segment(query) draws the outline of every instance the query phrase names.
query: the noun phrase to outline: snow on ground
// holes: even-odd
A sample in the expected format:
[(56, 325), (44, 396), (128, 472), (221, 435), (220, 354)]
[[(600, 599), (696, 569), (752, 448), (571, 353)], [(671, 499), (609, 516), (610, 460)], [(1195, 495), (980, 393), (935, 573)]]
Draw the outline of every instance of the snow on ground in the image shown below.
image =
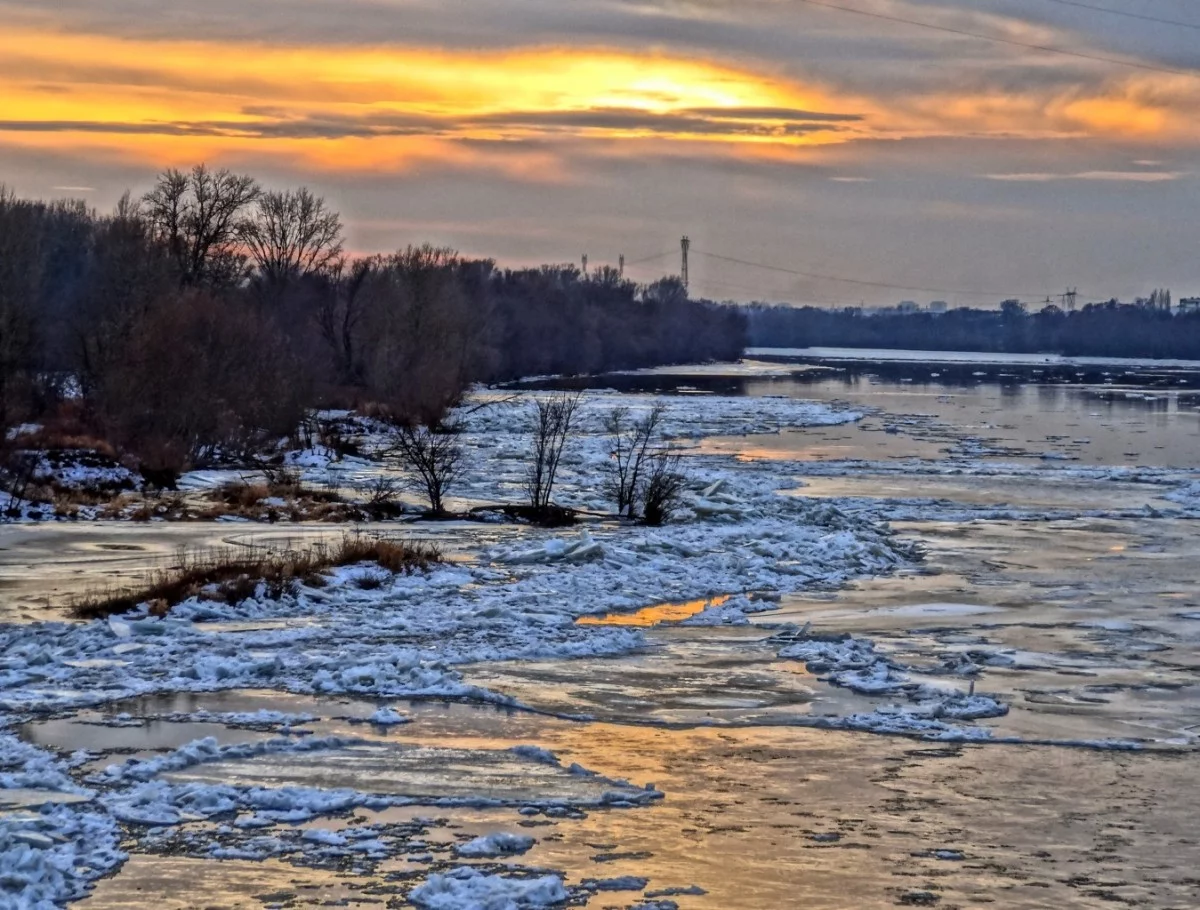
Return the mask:
[[(528, 531), (482, 550), (477, 561), (402, 577), (371, 570), (372, 584), (359, 584), (368, 566), (333, 569), (322, 587), (301, 586), (277, 599), (261, 592), (233, 606), (191, 597), (162, 620), (142, 611), (107, 621), (0, 625), (0, 731), (32, 716), (63, 713), (141, 695), (248, 688), (387, 699), (433, 695), (509, 703), (512, 699), (465, 683), (460, 667), (476, 662), (522, 658), (566, 658), (624, 653), (644, 645), (644, 634), (636, 629), (576, 624), (582, 615), (635, 609), (666, 600), (839, 585), (852, 577), (888, 571), (912, 555), (880, 524), (778, 492), (792, 483), (776, 469), (723, 457), (695, 458), (695, 476), (678, 521), (659, 529), (595, 527), (578, 534)], [(268, 824), (403, 799), (403, 794), (252, 788), (166, 780), (184, 768), (307, 750), (353, 748), (351, 740), (283, 738), (228, 746), (204, 739), (173, 752), (110, 767), (77, 785), (52, 753), (22, 745), (4, 766), (1, 788), (36, 786), (83, 790), (86, 809), (55, 805), (42, 823), (56, 831), (80, 833), (103, 827), (113, 844), (119, 823), (168, 827), (236, 810)], [(777, 432), (781, 428), (832, 424), (857, 419), (855, 414), (786, 399), (707, 399), (672, 401), (666, 428), (674, 440), (692, 441), (709, 434)], [(472, 463), (467, 495), (494, 501), (519, 499), (529, 405), (498, 405), (476, 412), (464, 441)], [(20, 867), (32, 870), (27, 881), (8, 880), (20, 899), (62, 901), (120, 860), (79, 846), (67, 874), (46, 871), (64, 867), (63, 840), (25, 837)], [(585, 436), (564, 461), (561, 500), (607, 510), (599, 490), (606, 449), (600, 430), (604, 410), (618, 403), (646, 409), (651, 401), (591, 395), (582, 415)], [(463, 895), (495, 895), (519, 906), (561, 900), (562, 887), (467, 872), (433, 877), (413, 899), (427, 907), (462, 906)], [(344, 845), (268, 837), (226, 848), (257, 857), (295, 849), (344, 849)], [(289, 728), (307, 718), (271, 712), (203, 719), (238, 726)], [(607, 803), (631, 806), (660, 795), (617, 782)], [(306, 624), (211, 632), (215, 623), (303, 619)], [(382, 707), (371, 722), (395, 725), (404, 717)], [(307, 471), (321, 471), (320, 458), (296, 457)], [(553, 756), (529, 756), (524, 761), (557, 763)]]

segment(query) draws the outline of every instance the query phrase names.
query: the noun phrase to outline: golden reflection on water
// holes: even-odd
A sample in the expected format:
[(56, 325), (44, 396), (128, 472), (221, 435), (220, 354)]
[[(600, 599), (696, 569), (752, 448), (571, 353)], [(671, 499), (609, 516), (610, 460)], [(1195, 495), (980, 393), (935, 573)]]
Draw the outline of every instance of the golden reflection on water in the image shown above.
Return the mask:
[(667, 622), (680, 621), (695, 615), (710, 607), (719, 606), (730, 600), (731, 594), (683, 602), (658, 604), (627, 614), (609, 614), (602, 616), (585, 616), (578, 619), (577, 623), (583, 625), (607, 625), (648, 627)]

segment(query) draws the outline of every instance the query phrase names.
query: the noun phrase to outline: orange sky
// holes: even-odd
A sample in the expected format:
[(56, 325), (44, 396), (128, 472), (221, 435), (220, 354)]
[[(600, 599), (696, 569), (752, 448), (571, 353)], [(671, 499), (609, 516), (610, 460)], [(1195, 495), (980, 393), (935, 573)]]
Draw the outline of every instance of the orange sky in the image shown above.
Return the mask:
[[(482, 252), (533, 259), (561, 258), (571, 250), (538, 249), (545, 234), (520, 223), (483, 232), (463, 217), (466, 187), (500, 207), (523, 187), (536, 188), (555, 212), (632, 167), (661, 195), (658, 224), (635, 212), (606, 211), (596, 240), (635, 249), (699, 227), (724, 212), (767, 199), (759, 245), (777, 258), (783, 252), (771, 233), (828, 205), (844, 220), (830, 185), (872, 223), (881, 216), (852, 186), (920, 178), (923, 198), (940, 194), (930, 164), (945, 167), (944, 194), (969, 178), (986, 200), (940, 199), (942, 214), (978, 207), (981, 226), (1012, 205), (1019, 184), (1062, 185), (1093, 194), (1174, 182), (1195, 193), (1192, 169), (1200, 143), (1200, 76), (1091, 62), (941, 36), (824, 12), (802, 18), (770, 2), (698, 4), (691, 14), (649, 1), (623, 29), (537, 30), (555, 14), (535, 1), (480, 2), (478, 30), (460, 20), (452, 32), (434, 5), (345, 0), (339, 20), (332, 0), (249, 0), (223, 14), (224, 0), (212, 0), (213, 15), (151, 24), (133, 16), (134, 0), (64, 1), (61, 17), (37, 3), (0, 0), (8, 26), (0, 35), (0, 180), (40, 195), (91, 188), (101, 206), (126, 187), (107, 184), (107, 175), (129, 175), (205, 161), (317, 184), (341, 203), (359, 248), (394, 245), (367, 225), (430, 223), (444, 240)], [(860, 9), (1110, 56), (1117, 31), (1086, 36), (1055, 23), (1001, 15), (998, 10), (965, 10), (945, 0), (853, 0)], [(440, 212), (388, 212), (354, 199), (432, 177), (459, 187)], [(38, 186), (38, 160), (57, 174), (55, 184)], [(507, 12), (514, 25), (508, 34), (485, 21)], [(788, 218), (775, 204), (790, 193), (798, 206)], [(661, 170), (677, 173), (682, 186), (663, 186)], [(681, 38), (663, 30), (661, 18), (669, 15)], [(489, 235), (501, 241), (495, 251), (478, 249)], [(614, 11), (611, 2), (574, 7)], [(903, 273), (908, 266), (889, 262), (885, 271)], [(837, 268), (860, 268), (847, 254)], [(609, 186), (609, 202), (629, 188)], [(681, 190), (702, 187), (704, 200)], [(821, 256), (839, 259), (832, 244)]]

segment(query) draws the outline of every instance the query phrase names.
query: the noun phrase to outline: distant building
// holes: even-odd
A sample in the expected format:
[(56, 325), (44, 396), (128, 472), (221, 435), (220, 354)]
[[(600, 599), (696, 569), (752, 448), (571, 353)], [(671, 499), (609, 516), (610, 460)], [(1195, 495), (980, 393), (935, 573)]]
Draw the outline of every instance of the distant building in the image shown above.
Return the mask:
[(940, 314), (947, 312), (949, 307), (947, 301), (935, 300), (930, 303), (928, 309), (930, 313)]
[(896, 309), (900, 314), (909, 314), (919, 312), (921, 308), (919, 304), (914, 301), (906, 300), (899, 303)]
[(1178, 303), (1177, 310), (1177, 314), (1191, 314), (1200, 312), (1200, 297), (1193, 297), (1189, 298), (1181, 298)]

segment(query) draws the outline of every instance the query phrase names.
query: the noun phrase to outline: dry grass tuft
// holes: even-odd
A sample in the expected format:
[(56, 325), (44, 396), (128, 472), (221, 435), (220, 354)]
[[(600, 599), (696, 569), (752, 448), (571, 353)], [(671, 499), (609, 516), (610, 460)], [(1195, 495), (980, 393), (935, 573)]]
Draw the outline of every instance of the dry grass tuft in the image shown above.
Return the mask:
[(263, 550), (250, 545), (181, 553), (178, 564), (158, 571), (143, 585), (122, 590), (102, 592), (85, 598), (72, 606), (72, 613), (79, 618), (96, 619), (127, 612), (144, 603), (150, 603), (152, 615), (165, 616), (171, 606), (194, 596), (234, 604), (254, 595), (262, 584), (275, 598), (303, 584), (313, 587), (324, 587), (323, 571), (334, 567), (372, 561), (394, 574), (405, 574), (428, 569), (442, 560), (441, 552), (431, 544), (386, 539), (359, 534), (347, 534), (337, 543), (318, 542), (299, 550)]
[(272, 495), (267, 483), (251, 484), (235, 481), (224, 483), (214, 491), (211, 496), (222, 503), (241, 509), (253, 509), (262, 501)]
[[(353, 521), (359, 513), (353, 504), (343, 502), (336, 491), (306, 488), (297, 477), (281, 472), (280, 476), (268, 478), (266, 482), (252, 483), (241, 481), (228, 482), (209, 492), (208, 497), (214, 504), (198, 513), (196, 517), (209, 520), (230, 516), (235, 516), (257, 521), (266, 520), (271, 521), (288, 518), (294, 521), (309, 520)], [(268, 505), (266, 500), (279, 500), (285, 504)]]
[(53, 452), (66, 451), (91, 451), (115, 462), (119, 455), (108, 441), (88, 432), (77, 426), (70, 425), (65, 422), (51, 422), (31, 433), (22, 434), (16, 438), (15, 443), (22, 448), (44, 450)]

